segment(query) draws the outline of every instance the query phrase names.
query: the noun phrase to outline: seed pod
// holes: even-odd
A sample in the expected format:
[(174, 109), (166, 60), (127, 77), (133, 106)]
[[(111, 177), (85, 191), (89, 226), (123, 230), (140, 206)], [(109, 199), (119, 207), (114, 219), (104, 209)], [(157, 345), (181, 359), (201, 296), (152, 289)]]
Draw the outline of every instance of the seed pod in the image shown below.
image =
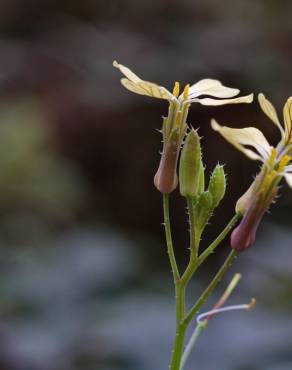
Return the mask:
[(199, 186), (200, 174), (201, 164), (200, 166), (201, 158), (201, 153), (200, 138), (196, 131), (193, 128), (188, 134), (185, 141), (181, 154), (180, 162), (179, 167), (179, 178), (180, 192), (182, 196), (187, 197), (194, 197), (198, 194)]

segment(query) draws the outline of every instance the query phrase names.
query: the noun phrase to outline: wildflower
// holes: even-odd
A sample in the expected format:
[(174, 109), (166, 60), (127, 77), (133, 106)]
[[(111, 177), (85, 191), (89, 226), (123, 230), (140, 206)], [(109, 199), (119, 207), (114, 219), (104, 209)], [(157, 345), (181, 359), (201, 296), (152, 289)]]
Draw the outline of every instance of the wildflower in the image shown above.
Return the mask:
[(209, 106), (217, 106), (226, 104), (245, 103), (250, 103), (253, 99), (253, 94), (240, 97), (235, 97), (241, 92), (237, 89), (226, 87), (220, 81), (211, 79), (203, 79), (191, 86), (187, 84), (180, 95), (180, 84), (176, 82), (172, 92), (163, 87), (152, 82), (146, 81), (141, 79), (128, 68), (114, 61), (113, 66), (117, 68), (126, 76), (121, 79), (122, 86), (135, 93), (159, 99), (167, 100), (169, 104), (168, 116), (163, 118), (163, 125), (162, 129), (163, 141), (163, 148), (159, 167), (154, 178), (154, 183), (158, 190), (163, 193), (171, 193), (176, 187), (178, 182), (177, 173), (177, 165), (180, 149), (187, 130), (187, 126), (186, 121), (190, 104), (194, 103), (198, 103)]
[(235, 249), (239, 251), (245, 250), (251, 246), (255, 239), (258, 227), (265, 213), (268, 209), (278, 193), (278, 185), (284, 177), (288, 184), (292, 189), (292, 165), (290, 165), (292, 152), (292, 96), (288, 99), (284, 106), (283, 112), (284, 120), (284, 125), (281, 124), (275, 109), (271, 102), (265, 98), (264, 94), (259, 94), (258, 98), (260, 106), (263, 111), (279, 129), (281, 136), (279, 143), (274, 147), (270, 145), (261, 131), (253, 127), (249, 127), (241, 129), (237, 129), (219, 125), (214, 119), (211, 123), (214, 130), (218, 131), (223, 137), (252, 160), (258, 160), (262, 162), (261, 170), (246, 193), (238, 200), (236, 207), (236, 212), (241, 213), (243, 217), (240, 224), (234, 230), (231, 236), (231, 246)]

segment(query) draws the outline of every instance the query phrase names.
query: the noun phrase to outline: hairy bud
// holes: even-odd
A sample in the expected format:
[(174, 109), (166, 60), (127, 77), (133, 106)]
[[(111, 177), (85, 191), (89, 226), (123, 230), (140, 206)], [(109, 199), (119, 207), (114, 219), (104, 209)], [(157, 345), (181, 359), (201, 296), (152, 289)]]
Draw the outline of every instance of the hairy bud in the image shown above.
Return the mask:
[(225, 194), (226, 186), (226, 179), (223, 167), (222, 165), (217, 165), (213, 171), (209, 182), (209, 186), (208, 189), (212, 196), (213, 200), (213, 208), (216, 208), (219, 204), (220, 202), (223, 198)]
[(180, 192), (182, 196), (187, 197), (193, 197), (197, 195), (199, 188), (201, 165), (201, 153), (200, 138), (196, 131), (193, 128), (188, 134), (185, 141), (181, 154), (180, 162), (179, 167), (179, 178)]

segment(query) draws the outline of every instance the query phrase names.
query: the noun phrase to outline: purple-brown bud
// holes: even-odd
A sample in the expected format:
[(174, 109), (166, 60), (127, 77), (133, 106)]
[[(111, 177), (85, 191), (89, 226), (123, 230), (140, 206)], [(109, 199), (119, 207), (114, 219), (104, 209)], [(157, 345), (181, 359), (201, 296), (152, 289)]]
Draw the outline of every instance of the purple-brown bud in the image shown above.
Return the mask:
[(154, 184), (158, 190), (162, 193), (170, 193), (176, 189), (178, 182), (177, 169), (177, 165), (180, 148), (181, 143), (180, 136), (178, 130), (174, 130), (163, 147), (163, 151), (161, 157), (159, 167), (154, 177)]
[(259, 194), (255, 199), (250, 199), (249, 205), (244, 214), (242, 219), (240, 223), (233, 231), (231, 235), (231, 247), (236, 250), (240, 252), (245, 250), (252, 246), (255, 240), (258, 227), (265, 213), (269, 207), (277, 193), (277, 189), (276, 187), (270, 196), (264, 202), (262, 198)]

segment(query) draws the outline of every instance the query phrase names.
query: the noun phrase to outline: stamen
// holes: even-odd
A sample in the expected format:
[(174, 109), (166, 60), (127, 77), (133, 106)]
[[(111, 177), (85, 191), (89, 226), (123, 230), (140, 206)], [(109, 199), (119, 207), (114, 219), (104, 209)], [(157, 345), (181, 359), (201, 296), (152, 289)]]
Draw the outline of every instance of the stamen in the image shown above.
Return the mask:
[(291, 161), (291, 157), (288, 155), (284, 155), (281, 159), (279, 163), (279, 166), (278, 171), (281, 172), (283, 171), (287, 164)]
[(174, 126), (173, 126), (175, 129), (180, 127), (181, 125), (183, 113), (180, 109), (179, 111), (177, 111), (175, 118)]
[(264, 178), (264, 180), (262, 184), (262, 189), (263, 193), (266, 193), (270, 191), (268, 190), (273, 188), (274, 179), (275, 180), (279, 175), (279, 170), (271, 170)]
[(273, 166), (274, 162), (276, 158), (277, 153), (276, 148), (272, 147), (269, 160), (268, 159), (268, 164), (271, 166)]
[(179, 82), (176, 81), (173, 89), (173, 94), (175, 97), (176, 99), (179, 95), (180, 90), (180, 86)]
[(252, 298), (249, 304), (233, 305), (211, 310), (201, 314), (197, 316), (197, 324), (199, 324), (205, 321), (204, 319), (210, 316), (224, 312), (230, 311), (241, 310), (249, 310), (255, 307), (256, 302), (255, 298)]
[(187, 100), (188, 98), (190, 85), (188, 84), (187, 84), (184, 89), (183, 94), (183, 100)]

